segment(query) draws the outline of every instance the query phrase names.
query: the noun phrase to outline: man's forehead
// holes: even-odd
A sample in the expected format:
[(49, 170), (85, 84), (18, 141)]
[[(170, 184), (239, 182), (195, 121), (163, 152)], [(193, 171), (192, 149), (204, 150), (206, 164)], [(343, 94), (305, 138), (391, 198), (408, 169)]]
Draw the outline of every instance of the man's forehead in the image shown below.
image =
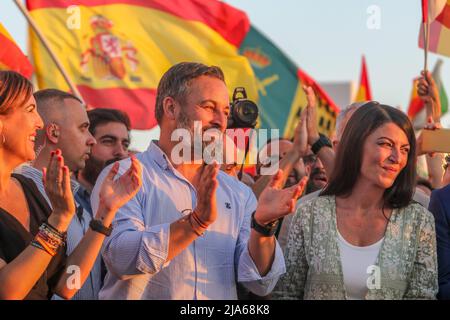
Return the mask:
[(78, 101), (74, 99), (65, 99), (64, 102), (64, 106), (62, 106), (62, 112), (66, 121), (67, 122), (71, 122), (75, 124), (77, 126), (81, 125), (85, 123), (89, 123), (89, 119), (85, 107)]
[(219, 99), (229, 101), (229, 97), (228, 90), (224, 82), (217, 78), (209, 76), (201, 76), (196, 78), (191, 81), (190, 86), (189, 95), (194, 95), (198, 98), (204, 100), (212, 100)]

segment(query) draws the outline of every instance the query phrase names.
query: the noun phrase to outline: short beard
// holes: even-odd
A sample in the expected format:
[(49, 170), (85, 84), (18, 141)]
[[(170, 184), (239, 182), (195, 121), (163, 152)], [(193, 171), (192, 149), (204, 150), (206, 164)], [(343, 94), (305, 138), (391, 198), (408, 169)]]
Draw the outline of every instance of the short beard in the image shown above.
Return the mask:
[(323, 187), (319, 186), (317, 186), (314, 182), (314, 178), (313, 180), (314, 175), (318, 174), (322, 172), (321, 170), (316, 168), (310, 173), (308, 182), (307, 183), (305, 193), (306, 194), (312, 193), (323, 189)]
[[(201, 142), (201, 151), (199, 147), (195, 148), (194, 143), (198, 142), (194, 138), (195, 134), (194, 129), (194, 121), (190, 119), (183, 109), (181, 109), (180, 113), (177, 119), (176, 125), (177, 129), (184, 129), (188, 131), (190, 135), (190, 139), (191, 145), (189, 146), (191, 149), (191, 154), (194, 159), (200, 159), (204, 160), (203, 157), (203, 152), (208, 145), (215, 142), (213, 140), (207, 141), (203, 141), (203, 132), (196, 133), (202, 135), (200, 136)], [(200, 154), (196, 154), (199, 150)], [(221, 128), (215, 128), (219, 130)]]
[[(89, 158), (89, 159), (86, 160), (84, 169), (82, 171), (82, 177), (89, 183), (93, 186), (94, 186), (98, 177), (103, 169), (104, 169), (106, 161), (105, 161), (100, 160), (91, 154)], [(110, 159), (114, 162), (122, 159), (118, 158), (113, 158), (115, 159)], [(106, 162), (110, 162), (110, 160), (109, 160)]]
[(322, 189), (323, 188), (317, 187), (312, 180), (313, 179), (309, 179), (306, 186), (305, 195), (308, 194), (315, 192)]

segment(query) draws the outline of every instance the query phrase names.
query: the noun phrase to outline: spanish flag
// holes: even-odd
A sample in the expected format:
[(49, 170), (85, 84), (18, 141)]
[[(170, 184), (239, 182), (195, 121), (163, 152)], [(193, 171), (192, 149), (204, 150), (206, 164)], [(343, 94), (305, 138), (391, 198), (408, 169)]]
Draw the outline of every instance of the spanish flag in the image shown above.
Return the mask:
[[(174, 64), (184, 61), (195, 61), (210, 65), (217, 65), (222, 68), (231, 94), (234, 88), (238, 86), (245, 87), (250, 98), (257, 100), (257, 90), (253, 71), (247, 59), (238, 53), (238, 49), (250, 27), (249, 19), (245, 13), (219, 1), (182, 0), (27, 0), (27, 6), (32, 16), (48, 40), (87, 103), (95, 107), (107, 107), (122, 110), (129, 114), (134, 129), (147, 130), (156, 126), (154, 111), (157, 85), (163, 74)], [(68, 90), (67, 86), (48, 54), (36, 37), (31, 33), (31, 45), (39, 87), (44, 88), (50, 87)]]
[(0, 22), (0, 70), (12, 70), (17, 72), (28, 78), (30, 78), (33, 72), (33, 68), (31, 64), (27, 58), (22, 52), (18, 46), (8, 32)]
[(360, 81), (359, 88), (356, 96), (354, 100), (354, 102), (361, 102), (368, 101), (372, 100), (372, 97), (368, 74), (365, 57), (363, 55), (362, 59), (362, 63)]
[[(450, 0), (429, 0), (428, 6), (429, 36), (429, 51), (446, 56), (450, 56)], [(422, 25), (419, 35), (419, 47), (424, 49), (423, 32), (423, 27)]]

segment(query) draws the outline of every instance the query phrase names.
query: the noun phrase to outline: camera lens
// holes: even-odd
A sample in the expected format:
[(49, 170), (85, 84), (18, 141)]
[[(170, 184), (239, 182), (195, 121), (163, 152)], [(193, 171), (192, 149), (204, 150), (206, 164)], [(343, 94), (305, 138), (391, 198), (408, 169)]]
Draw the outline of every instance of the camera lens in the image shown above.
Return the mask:
[(234, 116), (236, 123), (235, 125), (242, 128), (251, 127), (255, 127), (258, 115), (258, 108), (255, 103), (249, 100), (244, 100), (237, 102), (233, 111), (234, 112)]

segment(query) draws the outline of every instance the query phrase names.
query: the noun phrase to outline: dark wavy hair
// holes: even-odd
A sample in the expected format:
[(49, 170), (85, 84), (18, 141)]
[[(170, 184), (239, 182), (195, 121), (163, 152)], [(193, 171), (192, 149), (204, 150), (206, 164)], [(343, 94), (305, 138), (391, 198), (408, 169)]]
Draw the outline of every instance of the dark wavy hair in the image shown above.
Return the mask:
[(364, 144), (368, 136), (381, 126), (387, 123), (394, 123), (404, 132), (408, 139), (410, 146), (407, 163), (395, 180), (393, 184), (390, 188), (386, 189), (383, 195), (384, 203), (384, 207), (395, 208), (399, 208), (407, 206), (411, 201), (415, 187), (416, 177), (416, 140), (413, 128), (411, 123), (407, 116), (401, 111), (387, 105), (383, 105), (376, 102), (370, 102), (354, 112), (349, 120), (343, 134), (337, 150), (334, 170), (330, 178), (330, 182), (320, 195), (332, 195), (345, 197), (350, 195), (360, 174), (362, 162)]
[(131, 124), (130, 119), (127, 113), (123, 111), (115, 109), (103, 108), (98, 108), (91, 110), (87, 111), (88, 116), (90, 123), (89, 130), (93, 136), (94, 134), (95, 136), (96, 128), (99, 126), (113, 122), (122, 124), (126, 127), (127, 131), (131, 131)]

